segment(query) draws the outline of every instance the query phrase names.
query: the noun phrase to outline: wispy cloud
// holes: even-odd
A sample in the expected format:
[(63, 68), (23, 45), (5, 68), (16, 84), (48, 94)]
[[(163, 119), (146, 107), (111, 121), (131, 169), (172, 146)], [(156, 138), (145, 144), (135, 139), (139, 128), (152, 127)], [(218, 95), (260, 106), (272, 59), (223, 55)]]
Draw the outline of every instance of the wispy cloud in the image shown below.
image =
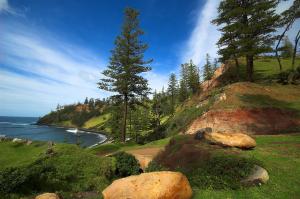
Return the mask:
[[(8, 27), (1, 33), (0, 44), (1, 63), (0, 74), (1, 84), (0, 93), (1, 97), (0, 99), (1, 107), (9, 107), (11, 112), (17, 111), (31, 115), (36, 115), (43, 114), (54, 108), (57, 103), (65, 104), (83, 100), (85, 96), (92, 97), (107, 97), (109, 94), (98, 89), (96, 84), (101, 75), (101, 71), (105, 66), (104, 61), (97, 54), (86, 49), (66, 42), (58, 38), (53, 37), (40, 31), (36, 32), (21, 25), (14, 24), (13, 28)], [(28, 104), (32, 104), (40, 108), (28, 109)], [(6, 112), (1, 110), (1, 114), (10, 114)]]
[(3, 13), (5, 13), (17, 16), (23, 16), (23, 14), (17, 10), (12, 8), (9, 3), (8, 0), (0, 0), (0, 14)]
[[(0, 94), (0, 105), (1, 103), (0, 115), (34, 115), (41, 115), (46, 113), (55, 108), (57, 104), (66, 104), (81, 101), (86, 97), (102, 98), (110, 95), (111, 93), (99, 90), (96, 84), (101, 77), (101, 71), (106, 67), (106, 60), (101, 58), (98, 54), (81, 46), (77, 46), (42, 30), (37, 31), (19, 24), (15, 24), (6, 28), (4, 31), (0, 33), (0, 77), (1, 81)], [(150, 87), (154, 89), (161, 89), (162, 85), (165, 85), (167, 81), (166, 76), (153, 72), (143, 74), (149, 81)]]
[(207, 0), (204, 6), (199, 7), (199, 9), (196, 24), (186, 44), (185, 50), (182, 54), (182, 62), (186, 62), (191, 59), (195, 62), (194, 63), (202, 67), (205, 57), (206, 53), (209, 53), (213, 57), (217, 57), (217, 48), (216, 43), (220, 37), (220, 33), (215, 25), (211, 24), (211, 20), (213, 20), (217, 15), (217, 8), (219, 4), (220, 0)]

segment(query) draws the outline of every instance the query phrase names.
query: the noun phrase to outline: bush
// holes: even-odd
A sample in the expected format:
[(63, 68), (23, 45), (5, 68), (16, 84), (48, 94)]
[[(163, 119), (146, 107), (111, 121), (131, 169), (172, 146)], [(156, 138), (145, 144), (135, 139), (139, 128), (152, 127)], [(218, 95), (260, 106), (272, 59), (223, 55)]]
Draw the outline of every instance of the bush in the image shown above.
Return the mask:
[(111, 181), (115, 176), (115, 163), (114, 158), (100, 158), (90, 154), (74, 146), (64, 146), (61, 150), (56, 151), (55, 155), (41, 158), (31, 164), (14, 168), (7, 168), (0, 171), (0, 196), (14, 193), (21, 194), (30, 194), (34, 192), (69, 192), (102, 191)]
[(255, 160), (232, 156), (218, 156), (212, 158), (200, 167), (196, 168), (196, 169), (189, 173), (185, 173), (187, 176), (192, 186), (195, 186), (201, 189), (209, 188), (218, 189), (238, 189), (242, 187), (241, 180), (247, 177), (250, 173), (255, 164), (258, 162)]
[(140, 166), (138, 162), (133, 155), (123, 152), (119, 152), (112, 156), (116, 158), (116, 175), (119, 177), (127, 177), (127, 176), (139, 174)]
[(160, 171), (164, 171), (168, 170), (168, 169), (164, 167), (156, 161), (154, 160), (152, 160), (149, 164), (145, 171), (148, 172)]
[(295, 84), (299, 83), (300, 79), (300, 67), (297, 67), (296, 70), (289, 70), (281, 72), (278, 75), (278, 82), (284, 84)]

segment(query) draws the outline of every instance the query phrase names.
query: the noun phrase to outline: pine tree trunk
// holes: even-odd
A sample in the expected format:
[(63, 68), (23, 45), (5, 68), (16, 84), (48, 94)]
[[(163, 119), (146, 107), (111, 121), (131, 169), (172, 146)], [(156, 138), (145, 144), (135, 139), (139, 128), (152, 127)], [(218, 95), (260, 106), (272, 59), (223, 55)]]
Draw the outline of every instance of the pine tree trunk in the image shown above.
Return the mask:
[(297, 51), (297, 47), (300, 37), (300, 29), (297, 34), (295, 39), (295, 43), (293, 52), (292, 61), (292, 68), (294, 71), (295, 61)]
[(282, 66), (280, 58), (278, 54), (278, 49), (282, 39), (283, 39), (283, 38), (285, 34), (289, 29), (291, 25), (293, 22), (293, 20), (291, 20), (290, 23), (288, 23), (284, 31), (280, 36), (277, 44), (275, 50), (276, 57), (278, 62), (280, 71), (282, 70)]
[(247, 64), (247, 80), (251, 82), (253, 82), (253, 55), (248, 55), (246, 56)]
[(238, 82), (239, 80), (239, 68), (240, 68), (238, 60), (236, 56), (234, 56), (235, 63), (236, 67), (237, 77)]
[(126, 139), (125, 141), (126, 137), (126, 128), (127, 122), (128, 106), (128, 98), (126, 94), (124, 97), (124, 109), (123, 124), (121, 138), (121, 142), (125, 143)]

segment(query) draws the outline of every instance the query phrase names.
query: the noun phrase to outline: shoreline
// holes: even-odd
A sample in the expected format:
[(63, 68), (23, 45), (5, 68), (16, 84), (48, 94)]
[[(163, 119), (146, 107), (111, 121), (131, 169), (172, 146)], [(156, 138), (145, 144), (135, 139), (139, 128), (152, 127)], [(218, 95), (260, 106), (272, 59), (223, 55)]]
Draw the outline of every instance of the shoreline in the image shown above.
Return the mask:
[[(107, 132), (101, 132), (97, 131), (84, 128), (80, 128), (74, 127), (63, 126), (52, 124), (39, 124), (35, 123), (31, 125), (43, 126), (46, 126), (59, 128), (70, 129), (78, 129), (78, 131), (81, 131), (85, 133), (98, 135), (98, 137), (104, 137), (104, 139), (103, 140), (92, 145), (90, 146), (85, 147), (87, 148), (91, 148), (105, 143), (109, 141), (110, 137)], [(68, 132), (71, 133), (73, 132)]]
[[(67, 131), (73, 129), (78, 129), (78, 132), (84, 134), (92, 134), (96, 135), (99, 140), (95, 143), (91, 145), (85, 146), (81, 146), (79, 147), (86, 148), (92, 148), (99, 145), (103, 144), (109, 141), (110, 137), (107, 133), (103, 132), (96, 131), (83, 128), (70, 127), (54, 125), (50, 124), (51, 125), (43, 125), (35, 123), (29, 123), (25, 125), (39, 126), (43, 127), (42, 126), (58, 128), (62, 128), (67, 132), (73, 134), (75, 133), (73, 132)], [(10, 140), (19, 139), (26, 141), (42, 141), (48, 142), (45, 140), (40, 140), (30, 139), (19, 137), (15, 137), (4, 134), (5, 133), (0, 133), (0, 139), (6, 139)], [(66, 143), (69, 144), (74, 144), (72, 143)], [(10, 123), (12, 122), (8, 122), (6, 123)], [(56, 142), (59, 143), (61, 142)], [(24, 125), (23, 123), (22, 125)], [(49, 139), (48, 141), (50, 141)]]

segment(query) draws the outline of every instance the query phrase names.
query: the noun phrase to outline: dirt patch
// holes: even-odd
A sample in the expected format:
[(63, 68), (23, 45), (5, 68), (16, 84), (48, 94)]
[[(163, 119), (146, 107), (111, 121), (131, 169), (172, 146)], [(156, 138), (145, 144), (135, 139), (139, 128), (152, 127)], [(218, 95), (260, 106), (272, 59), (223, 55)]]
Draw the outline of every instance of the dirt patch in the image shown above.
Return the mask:
[(300, 120), (295, 117), (296, 112), (274, 108), (253, 108), (251, 109), (244, 109), (222, 110), (212, 110), (206, 113), (194, 121), (187, 131), (186, 134), (193, 134), (199, 129), (207, 127), (211, 127), (215, 131), (231, 132), (233, 133), (242, 132), (248, 134), (275, 134), (285, 132), (292, 132), (300, 127)]
[(135, 158), (139, 161), (141, 168), (141, 169), (145, 170), (145, 169), (152, 160), (162, 149), (161, 147), (150, 147), (152, 148), (147, 148), (131, 150), (127, 151), (126, 152), (135, 156)]

